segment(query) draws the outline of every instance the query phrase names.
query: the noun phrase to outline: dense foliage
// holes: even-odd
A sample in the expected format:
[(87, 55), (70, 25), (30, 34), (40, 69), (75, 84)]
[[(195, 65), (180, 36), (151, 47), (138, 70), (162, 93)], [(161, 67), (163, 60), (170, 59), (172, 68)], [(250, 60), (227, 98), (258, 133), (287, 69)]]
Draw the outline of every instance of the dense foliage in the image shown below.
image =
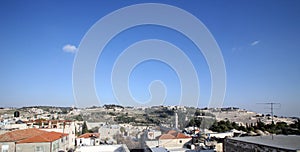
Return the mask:
[(134, 117), (130, 117), (125, 115), (120, 115), (115, 117), (115, 121), (119, 123), (126, 123), (135, 122), (135, 118)]
[(278, 122), (275, 124), (266, 124), (258, 120), (256, 124), (246, 124), (246, 126), (242, 126), (237, 124), (238, 123), (227, 121), (223, 121), (215, 122), (210, 128), (210, 130), (218, 132), (225, 132), (230, 130), (233, 129), (241, 130), (246, 132), (258, 130), (265, 131), (267, 131), (271, 133), (280, 134), (295, 134), (300, 135), (300, 121), (299, 119), (293, 123), (289, 125), (285, 122)]
[(82, 126), (82, 134), (88, 133), (89, 131), (87, 127), (86, 121), (85, 120)]

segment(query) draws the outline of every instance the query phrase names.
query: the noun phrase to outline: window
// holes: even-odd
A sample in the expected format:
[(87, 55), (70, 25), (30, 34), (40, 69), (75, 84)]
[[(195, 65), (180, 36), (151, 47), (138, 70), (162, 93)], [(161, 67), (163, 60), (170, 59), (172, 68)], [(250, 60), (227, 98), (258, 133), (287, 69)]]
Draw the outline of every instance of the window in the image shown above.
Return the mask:
[(52, 145), (52, 150), (53, 152), (57, 151), (59, 147), (59, 143), (58, 142), (54, 142)]
[(44, 147), (42, 146), (36, 146), (35, 148), (35, 152), (44, 152)]
[(8, 152), (9, 146), (10, 145), (2, 145), (2, 151), (0, 152)]
[(182, 140), (179, 140), (179, 143), (182, 143)]

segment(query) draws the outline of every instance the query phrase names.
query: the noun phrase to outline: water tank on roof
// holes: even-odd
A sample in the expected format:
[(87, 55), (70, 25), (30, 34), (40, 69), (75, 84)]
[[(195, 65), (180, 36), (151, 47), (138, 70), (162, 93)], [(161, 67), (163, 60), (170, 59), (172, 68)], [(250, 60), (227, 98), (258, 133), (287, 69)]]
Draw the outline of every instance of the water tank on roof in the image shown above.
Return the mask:
[(19, 117), (20, 116), (20, 112), (19, 111), (15, 111), (14, 113), (14, 117)]

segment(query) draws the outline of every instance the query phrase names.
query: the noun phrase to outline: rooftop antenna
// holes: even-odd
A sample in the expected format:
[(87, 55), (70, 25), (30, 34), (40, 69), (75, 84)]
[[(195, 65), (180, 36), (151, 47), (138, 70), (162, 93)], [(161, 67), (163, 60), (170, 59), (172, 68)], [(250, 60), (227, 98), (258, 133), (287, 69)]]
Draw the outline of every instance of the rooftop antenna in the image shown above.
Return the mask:
[(270, 110), (272, 122), (273, 125), (274, 123), (274, 105), (280, 105), (280, 103), (271, 102), (267, 102), (265, 103), (257, 103), (259, 104), (263, 104), (270, 105)]
[[(274, 105), (282, 105), (279, 103), (271, 102), (267, 102), (265, 103), (258, 103), (256, 104), (261, 104), (270, 105), (270, 110), (272, 122), (273, 125), (274, 123)], [(272, 141), (274, 138), (272, 133), (272, 135)]]

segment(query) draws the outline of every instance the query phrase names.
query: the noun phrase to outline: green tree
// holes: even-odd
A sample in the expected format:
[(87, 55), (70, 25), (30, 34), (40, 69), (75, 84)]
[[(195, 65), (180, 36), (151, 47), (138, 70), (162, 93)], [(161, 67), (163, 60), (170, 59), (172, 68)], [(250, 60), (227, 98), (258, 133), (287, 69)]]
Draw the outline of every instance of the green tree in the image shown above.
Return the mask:
[(76, 115), (74, 119), (78, 121), (83, 121), (82, 115), (77, 115), (77, 117)]
[(239, 126), (236, 122), (232, 122), (231, 125), (234, 129), (238, 130), (239, 128)]
[(265, 123), (263, 123), (260, 119), (257, 121), (256, 128), (257, 129), (264, 131), (266, 130)]
[(229, 120), (228, 119), (225, 123), (225, 127), (226, 126), (228, 130), (226, 131), (233, 129), (233, 127)]
[(216, 121), (210, 128), (210, 130), (218, 132), (225, 132), (230, 130), (231, 127), (232, 129), (231, 123), (228, 121), (226, 122), (222, 120), (218, 122)]
[(200, 116), (201, 114), (200, 110), (198, 108), (195, 113), (195, 116)]
[(247, 128), (244, 126), (239, 126), (238, 130), (241, 130), (245, 132), (248, 132)]
[(125, 129), (124, 127), (120, 127), (120, 131), (123, 135), (124, 134), (126, 130)]
[(191, 126), (195, 126), (195, 121), (193, 117), (189, 122), (187, 126), (187, 127)]
[(82, 134), (86, 133), (90, 132), (89, 131), (87, 127), (86, 121), (85, 120), (82, 126)]

